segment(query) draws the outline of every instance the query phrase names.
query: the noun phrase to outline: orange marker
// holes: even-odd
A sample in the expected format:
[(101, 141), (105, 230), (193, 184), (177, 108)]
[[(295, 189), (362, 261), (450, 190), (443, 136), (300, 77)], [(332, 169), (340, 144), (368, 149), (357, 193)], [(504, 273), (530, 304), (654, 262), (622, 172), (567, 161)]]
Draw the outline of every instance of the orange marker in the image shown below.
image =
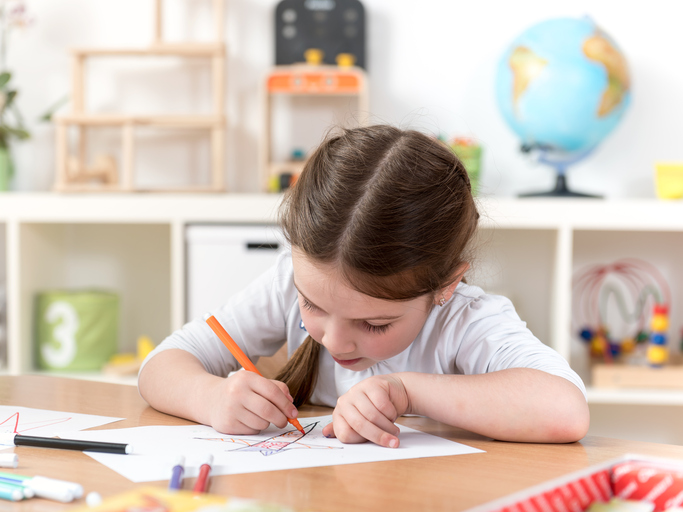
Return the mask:
[[(244, 353), (214, 316), (210, 315), (206, 320), (207, 323), (245, 370), (261, 375), (261, 374), (256, 367)], [(304, 435), (306, 433), (297, 419), (293, 418), (288, 418), (288, 422)]]

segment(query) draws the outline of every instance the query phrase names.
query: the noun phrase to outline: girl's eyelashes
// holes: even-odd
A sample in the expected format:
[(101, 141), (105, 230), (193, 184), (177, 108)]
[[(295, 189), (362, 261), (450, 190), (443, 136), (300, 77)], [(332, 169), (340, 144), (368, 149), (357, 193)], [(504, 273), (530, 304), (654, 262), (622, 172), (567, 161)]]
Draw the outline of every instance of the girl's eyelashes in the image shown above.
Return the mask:
[[(377, 325), (373, 325), (366, 322), (362, 322), (363, 328), (368, 331), (375, 334), (382, 334), (386, 332), (392, 324)], [(300, 295), (301, 305), (306, 309), (310, 311), (314, 311), (318, 309), (317, 307), (307, 300), (304, 296)]]
[(373, 325), (366, 322), (363, 322), (363, 324), (364, 328), (370, 332), (377, 334), (382, 334), (386, 332), (392, 324), (377, 325)]
[(314, 310), (318, 308), (308, 301), (305, 297), (301, 296), (300, 295), (303, 307), (309, 310)]

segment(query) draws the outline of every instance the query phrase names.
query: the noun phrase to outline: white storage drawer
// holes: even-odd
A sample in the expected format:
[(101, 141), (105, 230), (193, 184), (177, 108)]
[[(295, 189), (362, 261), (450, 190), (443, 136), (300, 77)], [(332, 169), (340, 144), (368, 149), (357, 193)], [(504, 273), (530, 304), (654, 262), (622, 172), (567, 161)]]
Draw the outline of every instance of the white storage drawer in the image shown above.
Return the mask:
[(186, 320), (192, 320), (225, 303), (229, 297), (244, 288), (254, 279), (274, 264), (278, 256), (285, 248), (284, 238), (276, 225), (189, 225), (186, 229), (187, 294), (186, 307)]

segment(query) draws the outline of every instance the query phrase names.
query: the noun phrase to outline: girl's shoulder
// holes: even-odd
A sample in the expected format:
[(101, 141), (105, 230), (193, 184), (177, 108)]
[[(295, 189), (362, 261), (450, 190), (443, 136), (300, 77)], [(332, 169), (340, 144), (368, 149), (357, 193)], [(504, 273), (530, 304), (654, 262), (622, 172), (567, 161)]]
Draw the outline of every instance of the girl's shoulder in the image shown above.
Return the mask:
[(512, 313), (516, 316), (515, 308), (511, 300), (507, 297), (503, 295), (494, 293), (489, 293), (477, 286), (460, 282), (458, 285), (451, 299), (447, 304), (449, 306), (445, 313), (452, 315), (477, 317), (494, 316), (501, 314), (507, 315)]

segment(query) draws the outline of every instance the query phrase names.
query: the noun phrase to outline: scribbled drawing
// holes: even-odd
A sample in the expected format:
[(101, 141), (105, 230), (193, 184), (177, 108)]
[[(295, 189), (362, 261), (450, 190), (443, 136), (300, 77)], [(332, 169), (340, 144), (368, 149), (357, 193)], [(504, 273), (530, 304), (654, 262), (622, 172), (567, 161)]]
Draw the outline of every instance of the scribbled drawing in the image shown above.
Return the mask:
[(22, 433), (36, 429), (52, 426), (70, 421), (72, 417), (55, 418), (48, 420), (21, 422), (20, 419), (20, 412), (15, 412), (1, 421), (0, 422), (0, 433)]
[(226, 451), (249, 451), (258, 452), (265, 456), (269, 456), (286, 451), (297, 449), (327, 450), (342, 449), (344, 448), (339, 446), (320, 445), (303, 442), (303, 439), (313, 431), (320, 422), (316, 422), (303, 426), (304, 432), (303, 434), (296, 429), (290, 430), (264, 440), (257, 440), (241, 437), (232, 436), (228, 437), (206, 438), (196, 437), (196, 439), (237, 444), (237, 445), (243, 445)]

